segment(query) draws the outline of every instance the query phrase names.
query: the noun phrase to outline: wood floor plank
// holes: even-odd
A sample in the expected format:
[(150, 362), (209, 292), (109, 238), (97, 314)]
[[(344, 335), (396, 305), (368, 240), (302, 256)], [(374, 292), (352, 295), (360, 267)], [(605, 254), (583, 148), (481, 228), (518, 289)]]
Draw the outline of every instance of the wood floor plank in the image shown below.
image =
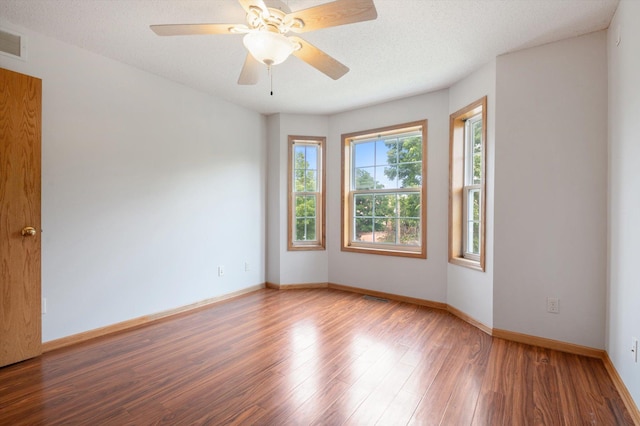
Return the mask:
[(386, 407), (384, 412), (381, 417), (374, 424), (383, 426), (402, 425), (407, 425), (412, 417), (422, 398), (422, 396), (414, 392), (402, 389), (395, 397), (390, 404)]
[(345, 423), (348, 425), (367, 425), (374, 424), (384, 413), (401, 389), (408, 378), (415, 368), (415, 366), (398, 362), (389, 372), (385, 378), (378, 385), (365, 399), (358, 407)]
[(558, 391), (559, 387), (557, 376), (556, 367), (547, 363), (538, 363), (535, 367), (533, 382), (534, 424), (562, 424), (561, 405)]
[(493, 338), (444, 311), (393, 301), (384, 302), (366, 299), (362, 295), (331, 289), (308, 289), (281, 291), (266, 289), (143, 326), (47, 353), (38, 358), (0, 368), (0, 425), (98, 425), (257, 424), (261, 425), (352, 424), (443, 424), (466, 425), (589, 424), (622, 425), (633, 423), (601, 361)]
[[(531, 356), (527, 354), (525, 345), (500, 339), (493, 339), (491, 352), (480, 396), (474, 416), (474, 421), (478, 424), (489, 424), (488, 421), (497, 418), (501, 419), (508, 424), (521, 424), (522, 419), (534, 419), (533, 390), (533, 368), (531, 364)], [(488, 416), (483, 418), (478, 416)]]
[(324, 407), (330, 406), (340, 397), (346, 392), (350, 385), (337, 379), (333, 379), (313, 394), (295, 409), (284, 412), (280, 409), (274, 412), (280, 415), (265, 419), (266, 421), (259, 423), (266, 425), (287, 425), (294, 426), (302, 424), (310, 424), (318, 416), (318, 412)]
[(460, 373), (453, 392), (450, 397), (440, 424), (449, 425), (466, 425), (470, 424), (473, 418), (475, 407), (478, 399), (484, 373), (482, 368), (471, 363), (466, 363)]
[(406, 352), (406, 346), (397, 344), (399, 345), (390, 346), (368, 353), (365, 360), (357, 360), (353, 365), (363, 365), (362, 372), (359, 376), (356, 381), (352, 382), (348, 390), (329, 406), (322, 410), (315, 420), (310, 423), (316, 425), (341, 424), (355, 412), (359, 406), (369, 395), (387, 376), (392, 368)]
[(420, 425), (439, 425), (444, 415), (450, 399), (457, 383), (457, 380), (463, 372), (466, 364), (458, 354), (456, 348), (451, 348), (445, 360), (427, 391), (426, 391), (414, 413), (409, 424)]

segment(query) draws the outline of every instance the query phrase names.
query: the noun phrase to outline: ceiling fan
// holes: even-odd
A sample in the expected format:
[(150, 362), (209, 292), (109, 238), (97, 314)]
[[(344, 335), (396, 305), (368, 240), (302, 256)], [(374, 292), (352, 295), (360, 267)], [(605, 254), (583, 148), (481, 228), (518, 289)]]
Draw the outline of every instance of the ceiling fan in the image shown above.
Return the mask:
[(246, 12), (247, 24), (173, 24), (153, 25), (149, 26), (158, 36), (227, 34), (244, 34), (243, 42), (249, 53), (248, 53), (238, 80), (238, 84), (247, 85), (257, 84), (259, 64), (264, 64), (269, 68), (284, 61), (292, 54), (333, 79), (337, 80), (349, 71), (349, 68), (298, 36), (286, 36), (287, 32), (302, 33), (324, 28), (377, 19), (377, 12), (372, 0), (338, 0), (295, 12), (291, 12), (287, 5), (280, 0), (238, 0)]

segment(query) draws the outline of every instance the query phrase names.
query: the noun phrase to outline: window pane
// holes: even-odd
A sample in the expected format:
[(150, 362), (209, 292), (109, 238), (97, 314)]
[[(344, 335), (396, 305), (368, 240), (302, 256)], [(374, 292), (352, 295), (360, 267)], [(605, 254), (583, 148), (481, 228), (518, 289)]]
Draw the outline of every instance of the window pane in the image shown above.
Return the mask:
[(375, 242), (380, 243), (385, 243), (396, 244), (396, 219), (379, 218), (374, 219), (375, 238)]
[(480, 223), (478, 222), (474, 222), (473, 225), (473, 253), (479, 255), (480, 251)]
[(317, 192), (317, 171), (315, 170), (307, 170), (305, 174), (305, 186), (304, 191), (309, 192)]
[(389, 181), (395, 182), (386, 186), (390, 188), (399, 188), (416, 187), (421, 185), (422, 177), (421, 179), (422, 142), (421, 137), (412, 137), (404, 138), (399, 142), (395, 141), (386, 145), (390, 148), (387, 153), (389, 164), (393, 166), (398, 165), (397, 167), (389, 167), (385, 168), (385, 175)]
[(475, 191), (472, 189), (467, 189), (466, 192), (466, 217), (465, 219), (469, 222), (473, 221), (474, 219), (473, 193)]
[(480, 239), (480, 226), (479, 222), (469, 221), (467, 227), (467, 247), (466, 251), (469, 253), (479, 255)]
[(306, 150), (304, 146), (296, 146), (294, 150), (294, 165), (293, 163), (294, 170), (302, 171), (310, 167), (307, 161), (305, 152)]
[(302, 169), (306, 168), (305, 163), (306, 163), (305, 146), (297, 145), (294, 149), (294, 165), (296, 169)]
[(464, 168), (465, 172), (464, 179), (466, 185), (476, 185), (481, 184), (482, 178), (482, 130), (483, 126), (482, 119), (482, 115), (479, 114), (468, 119), (465, 124), (465, 138), (464, 142), (465, 146), (465, 163)]
[(306, 219), (302, 218), (303, 219), (296, 219), (295, 240), (296, 241), (306, 241)]
[(422, 164), (419, 162), (415, 163), (400, 163), (398, 166), (398, 170), (399, 188), (409, 188), (420, 187), (422, 184), (422, 177), (421, 173), (422, 169)]
[(310, 195), (305, 197), (305, 216), (309, 218), (315, 218), (316, 216), (316, 196), (314, 195)]
[(316, 241), (316, 220), (311, 218), (302, 218), (296, 220), (295, 239), (297, 241)]
[(312, 218), (308, 218), (307, 220), (306, 218), (306, 233), (305, 240), (309, 241), (313, 241), (316, 240), (316, 220)]
[(395, 163), (395, 141), (380, 140), (375, 142), (376, 151), (375, 160), (375, 164), (379, 166), (385, 165), (389, 163)]
[(410, 137), (404, 138), (400, 141), (399, 146), (399, 162), (411, 162), (422, 161), (422, 138), (419, 136), (412, 136)]
[(399, 160), (398, 173), (399, 187), (403, 188), (416, 187), (421, 185), (422, 177), (421, 178), (422, 166), (422, 142), (421, 137), (414, 136), (412, 137), (403, 138), (398, 145), (398, 162)]
[(305, 171), (303, 170), (295, 170), (295, 174), (294, 191), (296, 192), (300, 192), (304, 191), (305, 185)]
[(407, 218), (419, 218), (421, 213), (420, 198), (420, 194), (400, 194), (398, 202), (399, 202), (399, 216)]
[(467, 234), (465, 252), (479, 255), (480, 247), (480, 199), (481, 191), (478, 189), (469, 189), (467, 192)]
[(400, 243), (405, 245), (418, 246), (420, 245), (420, 219), (399, 219), (400, 224), (399, 233)]
[(376, 181), (376, 189), (394, 189), (398, 188), (397, 179), (397, 166), (377, 166), (375, 169), (376, 173), (375, 177)]
[(479, 189), (476, 189), (471, 191), (472, 204), (471, 219), (475, 221), (480, 221), (480, 196), (481, 194)]
[(317, 192), (318, 190), (317, 172), (318, 162), (318, 146), (311, 146), (299, 145), (294, 147), (294, 177), (295, 181), (294, 186), (296, 192)]
[(298, 218), (316, 218), (316, 196), (312, 195), (304, 196), (299, 195), (295, 197), (295, 203), (296, 207), (295, 212), (295, 216), (298, 220)]
[(374, 158), (375, 142), (366, 142), (364, 143), (356, 143), (353, 147), (353, 165), (358, 168), (360, 167), (373, 166), (375, 163)]
[(356, 168), (355, 170), (354, 177), (355, 185), (354, 189), (358, 190), (375, 189), (374, 174), (374, 167), (367, 167), (365, 168)]
[(472, 128), (473, 144), (472, 148), (473, 166), (473, 184), (481, 184), (482, 144), (482, 120), (478, 120), (473, 123)]
[(373, 217), (373, 195), (354, 195), (354, 212), (356, 217)]
[(422, 138), (418, 136), (404, 137), (400, 142), (397, 138), (393, 138), (371, 142), (363, 142), (355, 144), (353, 149), (354, 157), (352, 165), (354, 173), (352, 187), (356, 190), (410, 188), (422, 186)]
[(482, 183), (481, 182), (481, 173), (482, 157), (480, 153), (476, 153), (478, 154), (474, 154), (473, 161), (473, 184), (477, 185)]
[(354, 241), (371, 242), (373, 241), (373, 218), (355, 218), (354, 234), (353, 237)]
[(307, 168), (313, 169), (317, 169), (318, 159), (317, 153), (318, 151), (318, 147), (316, 146), (306, 146), (305, 148), (306, 158)]
[(298, 195), (296, 196), (295, 197), (295, 217), (298, 218), (302, 218), (306, 217), (306, 208), (305, 197), (303, 196)]
[(377, 217), (396, 217), (396, 199), (397, 199), (395, 194), (381, 194), (379, 195), (375, 195), (374, 199), (375, 207), (374, 215)]

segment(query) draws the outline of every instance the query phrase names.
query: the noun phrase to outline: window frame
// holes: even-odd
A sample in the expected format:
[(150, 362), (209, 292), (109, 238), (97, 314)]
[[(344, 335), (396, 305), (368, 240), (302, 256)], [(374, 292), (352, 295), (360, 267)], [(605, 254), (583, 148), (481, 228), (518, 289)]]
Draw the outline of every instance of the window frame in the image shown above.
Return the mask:
[[(450, 173), (449, 200), (449, 262), (485, 272), (486, 244), (486, 163), (487, 137), (487, 97), (485, 96), (450, 115), (450, 160), (449, 169)], [(482, 122), (481, 139), (481, 174), (480, 183), (474, 183), (468, 179), (470, 170), (474, 166), (469, 162), (472, 142), (467, 136), (467, 123), (477, 118)], [(469, 201), (469, 192), (480, 190), (479, 227), (479, 254), (468, 251)]]
[[(428, 121), (425, 119), (386, 127), (342, 134), (341, 201), (341, 251), (427, 259), (427, 173), (428, 153), (427, 149)], [(362, 142), (381, 137), (412, 132), (417, 131), (421, 133), (422, 147), (421, 174), (422, 178), (420, 187), (414, 188), (392, 188), (361, 190), (351, 189), (352, 175), (352, 143)], [(389, 194), (416, 193), (420, 194), (420, 246), (389, 245), (385, 246), (381, 244), (360, 242), (353, 239), (354, 195), (365, 194)]]
[[(326, 232), (326, 197), (325, 193), (326, 183), (326, 170), (325, 172), (326, 156), (325, 150), (326, 144), (326, 137), (314, 136), (302, 136), (288, 135), (288, 202), (287, 229), (288, 251), (297, 251), (325, 250)], [(295, 147), (302, 145), (312, 145), (318, 147), (317, 164), (317, 177), (318, 191), (313, 192), (305, 191), (295, 191), (294, 182), (295, 178), (294, 155)], [(294, 241), (295, 234), (294, 230), (295, 224), (295, 196), (300, 195), (306, 196), (311, 195), (316, 195), (316, 239), (308, 241)]]

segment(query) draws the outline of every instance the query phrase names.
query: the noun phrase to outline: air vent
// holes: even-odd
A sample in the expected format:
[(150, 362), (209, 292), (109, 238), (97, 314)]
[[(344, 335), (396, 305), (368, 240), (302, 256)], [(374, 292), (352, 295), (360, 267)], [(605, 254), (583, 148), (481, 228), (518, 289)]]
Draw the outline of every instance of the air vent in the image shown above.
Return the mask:
[(2, 28), (0, 28), (0, 54), (7, 56), (13, 57), (19, 59), (26, 60), (26, 45), (24, 36)]

